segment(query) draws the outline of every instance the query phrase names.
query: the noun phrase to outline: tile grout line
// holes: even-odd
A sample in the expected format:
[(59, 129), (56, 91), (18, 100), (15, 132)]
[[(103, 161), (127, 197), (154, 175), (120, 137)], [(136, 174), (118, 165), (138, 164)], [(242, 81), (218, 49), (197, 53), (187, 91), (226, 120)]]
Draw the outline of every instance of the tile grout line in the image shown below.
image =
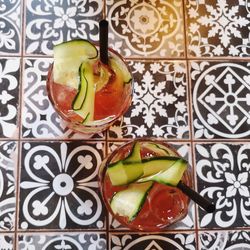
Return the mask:
[[(193, 129), (193, 125), (192, 104), (192, 82), (190, 76), (189, 57), (188, 59), (189, 54), (188, 47), (188, 27), (187, 20), (188, 16), (186, 12), (185, 6), (187, 5), (186, 0), (185, 0), (181, 2), (183, 3), (182, 4), (183, 20), (184, 36), (185, 58), (186, 63), (187, 81), (187, 92), (188, 90), (187, 97), (188, 110), (189, 116), (188, 115), (189, 123), (189, 128), (191, 148), (192, 172), (193, 184), (193, 188), (197, 190), (196, 185), (197, 187), (195, 165), (194, 142), (193, 140), (194, 138)], [(194, 223), (195, 241), (195, 245), (196, 249), (199, 249), (198, 225), (198, 213), (197, 206), (194, 202)]]
[(19, 82), (20, 80), (19, 89), (19, 111), (18, 124), (19, 128), (18, 135), (18, 148), (17, 157), (18, 161), (16, 164), (16, 203), (15, 207), (16, 211), (15, 218), (15, 232), (13, 245), (14, 249), (18, 249), (19, 242), (18, 241), (18, 232), (19, 210), (19, 204), (20, 196), (19, 198), (20, 193), (19, 188), (20, 188), (19, 183), (20, 183), (21, 163), (20, 165), (21, 159), (21, 141), (22, 125), (22, 121), (23, 99), (23, 82), (24, 76), (23, 78), (24, 70), (24, 54), (25, 28), (25, 24), (26, 20), (25, 15), (25, 0), (21, 0), (20, 3), (20, 10), (21, 16), (20, 14), (21, 22), (21, 40), (20, 38), (21, 45), (20, 50), (21, 48), (20, 69), (20, 73)]

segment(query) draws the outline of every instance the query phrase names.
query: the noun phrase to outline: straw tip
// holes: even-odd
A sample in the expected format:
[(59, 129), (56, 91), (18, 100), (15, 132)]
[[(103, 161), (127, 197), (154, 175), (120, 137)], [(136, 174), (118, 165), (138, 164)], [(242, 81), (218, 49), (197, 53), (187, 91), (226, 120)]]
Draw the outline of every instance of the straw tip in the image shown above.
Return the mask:
[(99, 26), (102, 27), (107, 27), (108, 25), (108, 21), (106, 19), (102, 19), (99, 23)]

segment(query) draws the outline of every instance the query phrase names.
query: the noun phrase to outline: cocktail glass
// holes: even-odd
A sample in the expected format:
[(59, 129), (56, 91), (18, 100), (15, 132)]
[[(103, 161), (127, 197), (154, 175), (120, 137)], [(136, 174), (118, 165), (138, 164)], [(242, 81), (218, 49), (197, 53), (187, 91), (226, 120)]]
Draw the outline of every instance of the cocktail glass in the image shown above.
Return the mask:
[[(135, 141), (133, 140), (121, 146), (112, 152), (101, 164), (99, 172), (99, 184), (104, 202), (108, 210), (113, 216), (117, 220), (124, 226), (133, 230), (146, 231), (158, 231), (163, 230), (172, 224), (184, 218), (187, 214), (190, 199), (180, 190), (178, 188), (161, 184), (155, 182), (147, 197), (145, 202), (140, 211), (134, 220), (130, 221), (125, 217), (113, 213), (110, 204), (112, 198), (116, 192), (126, 189), (128, 185), (118, 186), (113, 186), (107, 173), (107, 166), (113, 163), (126, 158), (130, 153)], [(139, 142), (141, 148), (140, 152), (142, 159), (154, 157), (167, 156), (175, 156), (180, 157), (177, 151), (167, 143), (153, 139), (137, 139), (136, 141)], [(192, 186), (192, 181), (190, 167), (183, 173), (182, 182), (188, 186)], [(159, 146), (152, 149), (152, 144)]]
[[(69, 128), (82, 133), (92, 135), (104, 131), (109, 127), (125, 113), (130, 105), (131, 104), (133, 88), (133, 81), (131, 72), (128, 65), (120, 55), (112, 49), (108, 49), (108, 53), (109, 57), (116, 61), (121, 70), (125, 70), (131, 74), (131, 81), (122, 85), (117, 83), (116, 71), (115, 73), (111, 78), (112, 82), (102, 86), (100, 75), (98, 78), (98, 84), (101, 88), (96, 87), (95, 91), (94, 108), (95, 112), (94, 117), (94, 121), (90, 124), (83, 124), (83, 118), (78, 115), (72, 108), (72, 103), (77, 94), (77, 89), (66, 86), (54, 81), (53, 74), (53, 63), (51, 66), (48, 73), (47, 82), (47, 88), (48, 96), (54, 108)], [(98, 51), (100, 46), (96, 45)], [(98, 59), (92, 59), (93, 60), (99, 61), (99, 57)]]

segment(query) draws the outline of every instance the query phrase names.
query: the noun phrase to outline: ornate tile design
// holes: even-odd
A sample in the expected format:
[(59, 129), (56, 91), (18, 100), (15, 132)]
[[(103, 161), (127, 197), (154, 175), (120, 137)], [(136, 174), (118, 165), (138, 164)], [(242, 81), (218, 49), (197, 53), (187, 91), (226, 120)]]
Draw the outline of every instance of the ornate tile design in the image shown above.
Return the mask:
[(20, 54), (21, 43), (20, 39), (21, 19), (20, 15), (21, 5), (21, 1), (19, 0), (5, 1), (1, 0), (0, 3), (0, 28), (1, 26), (0, 35), (0, 54)]
[(16, 151), (16, 142), (11, 141), (7, 142), (1, 141), (0, 144), (0, 231), (13, 231), (14, 229), (16, 205), (15, 177), (14, 175), (16, 171), (15, 168), (16, 164), (14, 160), (17, 158)]
[(104, 210), (100, 196), (97, 177), (98, 169), (103, 157), (104, 144), (100, 142), (95, 143), (75, 142), (63, 143), (55, 142), (51, 143), (33, 142), (27, 142), (22, 144), (22, 156), (20, 186), (20, 202), (19, 225), (20, 229), (39, 229), (43, 228), (58, 229), (78, 229), (91, 228), (102, 229), (105, 225), (105, 221)]
[[(46, 87), (46, 82), (48, 70), (53, 59), (44, 58), (40, 59), (25, 59), (24, 86), (24, 104), (22, 112), (22, 138), (54, 138), (58, 139), (63, 138), (88, 138), (91, 136), (76, 133), (67, 127), (66, 125), (58, 115), (54, 109), (48, 98)], [(99, 138), (104, 135), (102, 133), (94, 136)]]
[(65, 249), (72, 249), (77, 250), (90, 249), (103, 250), (107, 249), (106, 246), (106, 235), (102, 233), (94, 233), (90, 232), (88, 233), (80, 232), (82, 233), (52, 234), (35, 234), (29, 235), (27, 234), (23, 235), (19, 235), (18, 244), (19, 250), (34, 249), (38, 250)]
[(8, 234), (0, 234), (0, 250), (13, 250), (14, 248), (13, 244), (14, 240), (14, 235)]
[(74, 39), (87, 39), (93, 41), (99, 41), (98, 28), (98, 23), (102, 16), (103, 1), (99, 0), (95, 0), (77, 1), (73, 0), (63, 1), (59, 0), (51, 2), (52, 1), (36, 1), (28, 0), (26, 3), (26, 39), (25, 44), (26, 54), (42, 54), (51, 55), (52, 53), (53, 46), (62, 42)]
[(230, 139), (241, 138), (249, 138), (250, 134), (249, 126), (250, 122), (250, 115), (249, 111), (250, 99), (250, 72), (249, 67), (250, 63), (246, 62), (214, 62), (192, 61), (191, 64), (191, 78), (193, 89), (193, 106), (194, 110), (193, 117), (194, 134), (195, 138), (226, 138)]
[(186, 70), (186, 63), (181, 61), (171, 62), (164, 61), (154, 62), (142, 62), (136, 61), (130, 63), (131, 69), (134, 76), (134, 92), (131, 106), (124, 116), (121, 122), (118, 122), (110, 128), (109, 133), (110, 138), (131, 138), (147, 136), (151, 136), (165, 138), (187, 139), (189, 136), (188, 115), (187, 108), (187, 93)]
[(244, 230), (240, 231), (222, 231), (218, 232), (212, 231), (203, 232), (199, 234), (200, 245), (200, 249), (203, 250), (218, 249), (222, 250), (231, 249), (250, 249), (250, 232), (246, 230), (247, 231)]
[(17, 116), (18, 112), (19, 100), (19, 87), (20, 65), (20, 59), (1, 58), (0, 61), (0, 107), (1, 105), (0, 114), (0, 137), (7, 138), (12, 138), (17, 137), (18, 133)]
[(244, 57), (249, 56), (250, 51), (249, 42), (249, 29), (248, 29), (250, 21), (250, 9), (247, 1), (243, 0), (230, 1), (222, 0), (217, 0), (212, 2), (208, 0), (197, 1), (187, 0), (188, 30), (188, 48), (191, 56), (204, 56), (208, 57), (229, 56), (237, 56)]
[(145, 57), (151, 56), (162, 57), (184, 57), (184, 39), (183, 24), (182, 1), (178, 0), (174, 1), (147, 1), (143, 0), (129, 1), (128, 0), (122, 1), (107, 0), (107, 6), (108, 12), (107, 16), (110, 23), (110, 32), (109, 36), (112, 43), (112, 47), (126, 57), (140, 56)]
[(126, 249), (130, 250), (145, 249), (152, 250), (150, 249), (164, 250), (162, 249), (175, 250), (180, 250), (184, 249), (195, 250), (195, 235), (192, 231), (188, 234), (184, 233), (168, 234), (156, 234), (158, 235), (150, 234), (146, 235), (142, 234), (131, 234), (127, 233), (123, 234), (110, 234), (110, 242), (111, 240), (110, 249), (113, 250), (117, 250)]
[(199, 223), (201, 228), (218, 228), (241, 227), (250, 225), (249, 200), (250, 193), (249, 182), (249, 172), (250, 168), (249, 164), (250, 158), (250, 144), (227, 144), (218, 143), (214, 144), (196, 144), (195, 150), (196, 156), (196, 162), (197, 182), (198, 190), (203, 196), (208, 198), (213, 201), (216, 207), (216, 211), (211, 214), (207, 214), (199, 208)]

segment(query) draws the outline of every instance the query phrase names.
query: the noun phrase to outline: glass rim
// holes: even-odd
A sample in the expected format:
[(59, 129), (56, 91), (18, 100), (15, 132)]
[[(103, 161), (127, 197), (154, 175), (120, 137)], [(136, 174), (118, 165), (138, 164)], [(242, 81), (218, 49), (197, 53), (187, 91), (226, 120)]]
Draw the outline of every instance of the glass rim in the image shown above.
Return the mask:
[[(131, 144), (131, 147), (136, 141), (141, 142), (150, 143), (152, 142), (156, 144), (160, 144), (165, 146), (175, 153), (177, 157), (184, 159), (177, 150), (177, 149), (172, 146), (172, 143), (170, 143), (161, 139), (152, 137), (144, 137), (140, 138), (134, 138), (128, 141), (124, 142), (120, 145), (113, 151), (106, 156), (101, 163), (98, 170), (98, 184), (100, 191), (102, 199), (108, 212), (111, 213), (112, 217), (119, 221), (119, 222), (123, 226), (130, 229), (140, 232), (153, 232), (150, 230), (146, 230), (144, 229), (142, 230), (138, 227), (132, 225), (126, 224), (118, 218), (117, 217), (113, 212), (108, 201), (105, 196), (104, 179), (106, 172), (105, 168), (106, 169), (109, 164), (112, 163), (112, 160), (117, 153), (122, 149), (127, 146)], [(177, 222), (182, 220), (188, 213), (188, 208), (190, 204), (191, 201), (189, 197), (187, 197), (187, 207), (186, 212), (184, 209), (183, 213), (180, 218), (179, 218), (175, 221), (165, 225), (162, 227), (158, 227), (157, 230), (161, 231), (166, 230), (172, 225), (177, 223)], [(193, 186), (193, 178), (191, 170), (191, 166), (188, 161), (188, 167), (186, 171), (185, 172), (185, 177), (189, 186)]]

